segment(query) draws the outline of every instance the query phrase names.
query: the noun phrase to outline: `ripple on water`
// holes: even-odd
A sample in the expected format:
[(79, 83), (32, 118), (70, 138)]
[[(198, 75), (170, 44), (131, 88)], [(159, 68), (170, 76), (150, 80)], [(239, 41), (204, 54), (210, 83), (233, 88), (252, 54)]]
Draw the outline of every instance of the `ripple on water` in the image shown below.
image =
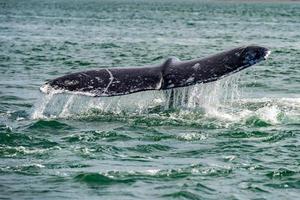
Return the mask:
[(16, 146), (18, 147), (4, 145), (0, 147), (0, 156), (4, 158), (25, 158), (29, 155), (32, 155), (36, 157), (44, 158), (46, 156), (47, 158), (47, 153), (52, 150), (56, 150), (60, 148), (56, 147), (48, 148), (36, 148), (32, 147)]
[(199, 200), (203, 198), (202, 196), (195, 193), (191, 191), (186, 190), (182, 190), (180, 191), (171, 193), (163, 195), (162, 196), (163, 198), (180, 199), (186, 199)]
[(300, 173), (299, 169), (298, 171), (291, 170), (284, 168), (281, 168), (277, 169), (273, 171), (266, 174), (267, 177), (271, 179), (283, 179), (298, 178), (300, 177)]
[(9, 131), (7, 132), (0, 132), (0, 145), (4, 146), (19, 147), (36, 147), (49, 148), (58, 145), (58, 143), (51, 141), (48, 140), (42, 137), (40, 137), (28, 135), (24, 133), (20, 133)]
[(112, 131), (100, 131), (94, 130), (96, 131), (84, 131), (80, 133), (76, 134), (68, 135), (70, 136), (63, 137), (64, 140), (70, 143), (83, 142), (89, 142), (104, 141), (108, 142), (121, 141), (127, 141), (133, 139), (133, 138), (125, 134), (119, 133), (121, 132), (110, 130)]
[(134, 147), (130, 147), (126, 148), (130, 151), (133, 151), (141, 153), (150, 153), (154, 152), (167, 151), (173, 148), (171, 147), (166, 145), (154, 144), (147, 144), (143, 145), (137, 145)]
[[(232, 169), (227, 167), (213, 167), (198, 165), (192, 165), (187, 167), (175, 169), (167, 169), (163, 170), (155, 169), (150, 169), (142, 171), (109, 171), (101, 173), (80, 173), (74, 176), (74, 179), (86, 183), (90, 183), (102, 185), (110, 184), (129, 183), (133, 183), (138, 181), (147, 182), (160, 182), (169, 181), (184, 180), (188, 177), (192, 176), (196, 177), (197, 176), (210, 176), (221, 177), (229, 175), (232, 173)], [(206, 187), (207, 189), (210, 187)]]
[(276, 189), (290, 189), (288, 188), (296, 189), (300, 189), (300, 180), (298, 179), (299, 180), (283, 181), (277, 181), (273, 183), (269, 183), (265, 184), (265, 186)]
[(8, 166), (4, 168), (0, 168), (0, 173), (13, 173), (32, 176), (41, 175), (42, 173), (42, 169), (46, 167), (45, 166), (41, 164), (35, 163), (31, 164), (26, 164), (15, 166)]
[(76, 155), (81, 157), (84, 158), (97, 159), (101, 159), (115, 157), (119, 157), (119, 156), (124, 150), (123, 148), (112, 145), (107, 144), (89, 143), (91, 144), (83, 145), (85, 144), (77, 145), (75, 144), (71, 146), (71, 151), (75, 153)]
[(120, 177), (114, 178), (113, 176), (107, 175), (103, 175), (99, 173), (80, 173), (74, 177), (74, 180), (80, 182), (92, 185), (101, 185), (105, 186), (105, 185), (124, 184), (129, 184), (129, 185), (137, 181), (129, 177)]
[(65, 123), (61, 122), (57, 120), (37, 120), (37, 121), (31, 124), (28, 128), (28, 129), (35, 130), (41, 130), (45, 129), (52, 130), (70, 130), (74, 128)]

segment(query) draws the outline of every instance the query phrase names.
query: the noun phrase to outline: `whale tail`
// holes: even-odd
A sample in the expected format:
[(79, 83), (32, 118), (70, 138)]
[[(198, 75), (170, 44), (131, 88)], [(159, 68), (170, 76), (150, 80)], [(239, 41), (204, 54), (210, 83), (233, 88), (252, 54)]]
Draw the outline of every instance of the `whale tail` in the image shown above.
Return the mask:
[(214, 55), (205, 58), (186, 61), (181, 61), (176, 58), (170, 58), (160, 65), (144, 67), (126, 68), (109, 68), (73, 73), (51, 80), (43, 85), (40, 89), (43, 93), (48, 93), (52, 92), (57, 93), (65, 92), (98, 97), (103, 97), (124, 95), (137, 92), (149, 90), (163, 90), (188, 86), (200, 83), (205, 83), (215, 81), (236, 72), (240, 71), (261, 61), (267, 59), (267, 58), (271, 52), (266, 48), (258, 46), (247, 46), (233, 49)]

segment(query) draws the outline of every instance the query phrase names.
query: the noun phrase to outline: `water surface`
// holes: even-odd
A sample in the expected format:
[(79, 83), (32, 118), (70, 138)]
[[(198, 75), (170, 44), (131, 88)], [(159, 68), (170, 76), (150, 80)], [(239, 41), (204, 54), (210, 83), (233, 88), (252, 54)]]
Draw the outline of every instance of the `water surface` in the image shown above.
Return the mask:
[[(7, 199), (159, 199), (297, 199), (300, 194), (300, 45), (300, 4), (296, 2), (255, 2), (179, 1), (138, 1), (124, 0), (102, 1), (81, 0), (33, 1), (2, 0), (0, 7), (0, 198)], [(39, 87), (47, 80), (72, 72), (105, 67), (138, 66), (161, 63), (169, 56), (176, 56), (183, 60), (206, 56), (230, 48), (248, 44), (257, 44), (270, 48), (272, 53), (268, 60), (241, 73), (214, 83), (176, 90), (175, 108), (168, 109), (168, 93), (156, 92), (144, 92), (121, 97), (107, 98), (94, 98), (61, 94), (46, 96), (39, 92)], [(188, 102), (181, 99), (184, 92), (189, 95)]]

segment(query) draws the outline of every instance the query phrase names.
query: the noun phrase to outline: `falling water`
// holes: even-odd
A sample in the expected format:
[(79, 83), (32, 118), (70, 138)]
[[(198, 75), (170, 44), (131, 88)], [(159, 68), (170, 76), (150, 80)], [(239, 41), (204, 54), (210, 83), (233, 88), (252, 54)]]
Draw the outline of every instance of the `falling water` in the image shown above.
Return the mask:
[(92, 109), (95, 109), (105, 113), (121, 114), (122, 113), (139, 115), (149, 113), (149, 110), (155, 108), (159, 108), (159, 110), (166, 110), (170, 109), (185, 110), (187, 109), (191, 111), (196, 110), (203, 110), (206, 115), (216, 115), (225, 109), (228, 111), (233, 102), (237, 101), (240, 97), (240, 92), (238, 86), (240, 78), (239, 74), (234, 76), (225, 78), (219, 81), (205, 84), (199, 84), (194, 86), (179, 88), (163, 91), (149, 91), (121, 96), (111, 97), (103, 97), (97, 98), (79, 95), (61, 93), (57, 94), (51, 93), (44, 96), (40, 102), (35, 107), (32, 117), (33, 119), (52, 117), (66, 118), (76, 114), (85, 113)]

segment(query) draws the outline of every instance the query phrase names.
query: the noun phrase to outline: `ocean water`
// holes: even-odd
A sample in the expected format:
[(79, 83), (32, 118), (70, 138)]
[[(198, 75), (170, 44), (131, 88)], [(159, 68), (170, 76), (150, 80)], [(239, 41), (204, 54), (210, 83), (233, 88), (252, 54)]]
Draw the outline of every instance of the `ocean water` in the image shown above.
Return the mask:
[[(26, 0), (0, 0), (0, 199), (299, 199), (300, 192), (300, 6), (298, 2), (197, 1), (107, 0), (103, 1), (89, 0)], [(140, 66), (161, 63), (169, 56), (176, 56), (182, 60), (203, 57), (231, 48), (250, 44), (256, 44), (268, 47), (272, 52), (268, 60), (235, 75), (213, 83), (175, 90), (174, 106), (170, 107), (170, 92), (152, 91), (118, 97), (98, 98), (64, 94), (43, 95), (38, 88), (46, 81), (68, 73), (106, 67)]]

